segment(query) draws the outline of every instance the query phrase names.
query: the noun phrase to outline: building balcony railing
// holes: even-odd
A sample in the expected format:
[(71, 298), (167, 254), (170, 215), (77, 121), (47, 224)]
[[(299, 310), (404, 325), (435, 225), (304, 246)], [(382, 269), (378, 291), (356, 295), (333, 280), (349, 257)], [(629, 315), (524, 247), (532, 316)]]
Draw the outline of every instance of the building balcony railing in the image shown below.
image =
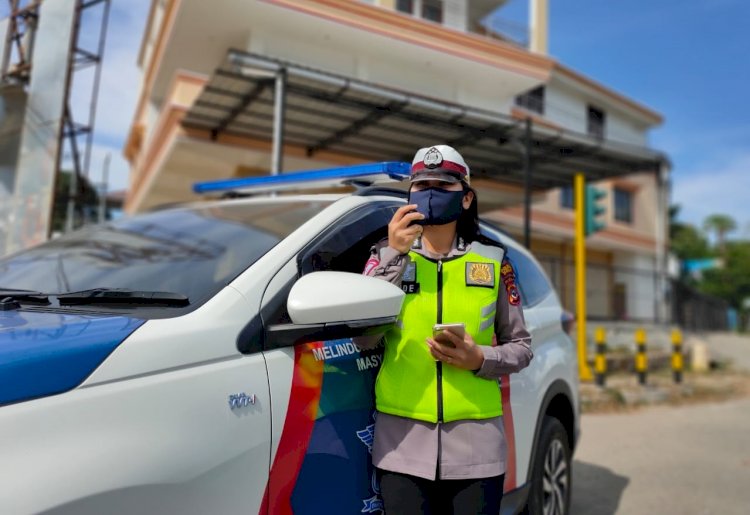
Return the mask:
[(528, 26), (501, 17), (496, 15), (491, 15), (480, 22), (481, 27), (476, 31), (486, 35), (497, 38), (524, 48), (528, 48), (530, 40), (530, 32)]

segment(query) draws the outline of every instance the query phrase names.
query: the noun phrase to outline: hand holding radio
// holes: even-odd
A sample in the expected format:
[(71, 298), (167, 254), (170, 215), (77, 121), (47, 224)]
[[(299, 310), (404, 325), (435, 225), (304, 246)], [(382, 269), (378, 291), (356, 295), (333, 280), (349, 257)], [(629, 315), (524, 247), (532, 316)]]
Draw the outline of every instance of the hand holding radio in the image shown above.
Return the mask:
[(399, 208), (394, 214), (388, 226), (388, 245), (402, 254), (408, 253), (411, 248), (414, 241), (422, 232), (422, 226), (414, 223), (422, 220), (425, 218), (423, 214), (415, 211), (417, 205), (411, 204)]

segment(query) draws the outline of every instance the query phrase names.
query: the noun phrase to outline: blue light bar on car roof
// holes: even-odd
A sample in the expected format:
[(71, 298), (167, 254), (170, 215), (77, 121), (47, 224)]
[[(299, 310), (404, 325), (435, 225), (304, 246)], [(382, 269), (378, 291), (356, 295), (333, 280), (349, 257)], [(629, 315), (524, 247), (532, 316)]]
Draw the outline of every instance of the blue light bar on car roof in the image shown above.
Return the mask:
[(325, 169), (285, 173), (277, 175), (231, 179), (198, 183), (194, 184), (193, 189), (196, 193), (202, 194), (232, 191), (246, 193), (264, 192), (311, 188), (322, 188), (340, 186), (358, 182), (373, 184), (377, 183), (400, 182), (408, 178), (410, 171), (410, 164), (405, 162), (382, 162)]

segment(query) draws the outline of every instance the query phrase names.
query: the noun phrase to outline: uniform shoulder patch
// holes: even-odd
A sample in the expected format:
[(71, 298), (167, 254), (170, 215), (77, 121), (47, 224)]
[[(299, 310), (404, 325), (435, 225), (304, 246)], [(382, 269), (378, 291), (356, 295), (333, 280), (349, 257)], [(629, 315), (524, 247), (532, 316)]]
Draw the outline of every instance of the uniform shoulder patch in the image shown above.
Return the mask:
[(495, 271), (492, 263), (488, 263), (466, 262), (466, 286), (477, 286), (494, 288), (495, 284)]
[(508, 260), (504, 260), (501, 267), (501, 278), (505, 286), (509, 304), (514, 305), (519, 305), (521, 302), (521, 298), (519, 289), (516, 280), (514, 268)]
[(365, 267), (363, 273), (363, 275), (368, 275), (378, 266), (380, 262), (377, 258), (373, 256), (366, 262)]

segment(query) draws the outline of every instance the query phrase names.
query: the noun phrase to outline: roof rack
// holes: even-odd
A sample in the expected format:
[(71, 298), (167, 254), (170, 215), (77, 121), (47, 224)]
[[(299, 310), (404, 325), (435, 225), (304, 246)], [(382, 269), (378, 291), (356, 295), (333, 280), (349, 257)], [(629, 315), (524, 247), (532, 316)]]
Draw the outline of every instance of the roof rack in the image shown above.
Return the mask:
[(408, 178), (410, 171), (410, 164), (403, 162), (382, 162), (325, 169), (294, 172), (268, 176), (240, 178), (197, 183), (193, 185), (194, 192), (201, 194), (220, 193), (237, 196), (250, 194), (347, 186), (364, 187), (381, 184), (400, 182)]

